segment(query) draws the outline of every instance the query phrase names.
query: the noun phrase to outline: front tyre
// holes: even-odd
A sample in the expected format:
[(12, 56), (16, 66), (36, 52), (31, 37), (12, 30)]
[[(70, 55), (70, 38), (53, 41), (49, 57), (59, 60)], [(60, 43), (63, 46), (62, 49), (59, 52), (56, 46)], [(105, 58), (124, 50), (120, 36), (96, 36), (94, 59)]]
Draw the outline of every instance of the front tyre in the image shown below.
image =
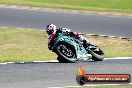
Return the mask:
[(57, 46), (55, 51), (58, 56), (57, 60), (62, 63), (76, 62), (76, 55), (75, 50), (73, 46), (66, 43), (62, 43)]
[(58, 56), (57, 59), (60, 63), (67, 63), (70, 62), (62, 57)]

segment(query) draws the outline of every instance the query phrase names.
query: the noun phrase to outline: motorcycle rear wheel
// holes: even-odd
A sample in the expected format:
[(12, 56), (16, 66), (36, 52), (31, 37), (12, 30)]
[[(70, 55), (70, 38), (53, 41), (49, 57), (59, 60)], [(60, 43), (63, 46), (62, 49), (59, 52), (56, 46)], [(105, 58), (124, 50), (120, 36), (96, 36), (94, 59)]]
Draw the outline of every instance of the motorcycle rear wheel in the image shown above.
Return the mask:
[(89, 49), (88, 51), (92, 56), (92, 60), (97, 61), (102, 61), (104, 58), (104, 53), (101, 49), (97, 47), (98, 49), (98, 51), (96, 51)]

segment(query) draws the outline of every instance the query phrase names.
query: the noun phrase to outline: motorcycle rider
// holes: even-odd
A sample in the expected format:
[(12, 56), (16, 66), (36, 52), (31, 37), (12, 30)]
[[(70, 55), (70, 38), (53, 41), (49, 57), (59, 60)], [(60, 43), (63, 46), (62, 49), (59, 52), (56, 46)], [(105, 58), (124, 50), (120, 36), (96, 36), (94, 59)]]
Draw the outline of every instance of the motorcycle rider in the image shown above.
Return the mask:
[(56, 27), (57, 26), (53, 24), (49, 24), (46, 28), (46, 31), (48, 35), (48, 47), (50, 51), (52, 47), (50, 46), (53, 46), (54, 42), (54, 40), (57, 36), (57, 33), (62, 33), (62, 32), (66, 33), (70, 36), (75, 38), (81, 41), (82, 42), (83, 42), (84, 47), (87, 48), (91, 43), (81, 35), (77, 34), (79, 33), (71, 32), (70, 29), (66, 28), (61, 28), (57, 29)]

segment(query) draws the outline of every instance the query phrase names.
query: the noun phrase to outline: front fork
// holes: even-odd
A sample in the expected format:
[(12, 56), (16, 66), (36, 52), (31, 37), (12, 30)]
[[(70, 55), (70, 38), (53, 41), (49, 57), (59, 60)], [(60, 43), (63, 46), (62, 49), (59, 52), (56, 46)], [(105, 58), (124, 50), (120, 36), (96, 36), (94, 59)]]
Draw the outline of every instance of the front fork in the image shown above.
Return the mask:
[(83, 60), (81, 59), (86, 60), (93, 58), (92, 57), (92, 56), (93, 55), (89, 54), (88, 53), (82, 44), (80, 46), (79, 44), (76, 48), (77, 61), (78, 60)]

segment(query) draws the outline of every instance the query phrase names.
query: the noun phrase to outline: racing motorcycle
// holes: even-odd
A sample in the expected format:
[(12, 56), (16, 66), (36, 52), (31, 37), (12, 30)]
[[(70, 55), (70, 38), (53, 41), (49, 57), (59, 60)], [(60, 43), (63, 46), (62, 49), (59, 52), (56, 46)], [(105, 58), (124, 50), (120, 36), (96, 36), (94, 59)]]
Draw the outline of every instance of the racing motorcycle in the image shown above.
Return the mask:
[(58, 36), (54, 39), (54, 43), (53, 46), (49, 46), (53, 48), (52, 49), (50, 49), (58, 55), (57, 60), (62, 63), (74, 62), (81, 61), (88, 61), (90, 59), (94, 61), (102, 61), (104, 59), (103, 54), (104, 56), (104, 52), (98, 47), (94, 45), (90, 45), (86, 48), (84, 48), (83, 42), (82, 42), (79, 40), (69, 36), (67, 33), (58, 33)]

